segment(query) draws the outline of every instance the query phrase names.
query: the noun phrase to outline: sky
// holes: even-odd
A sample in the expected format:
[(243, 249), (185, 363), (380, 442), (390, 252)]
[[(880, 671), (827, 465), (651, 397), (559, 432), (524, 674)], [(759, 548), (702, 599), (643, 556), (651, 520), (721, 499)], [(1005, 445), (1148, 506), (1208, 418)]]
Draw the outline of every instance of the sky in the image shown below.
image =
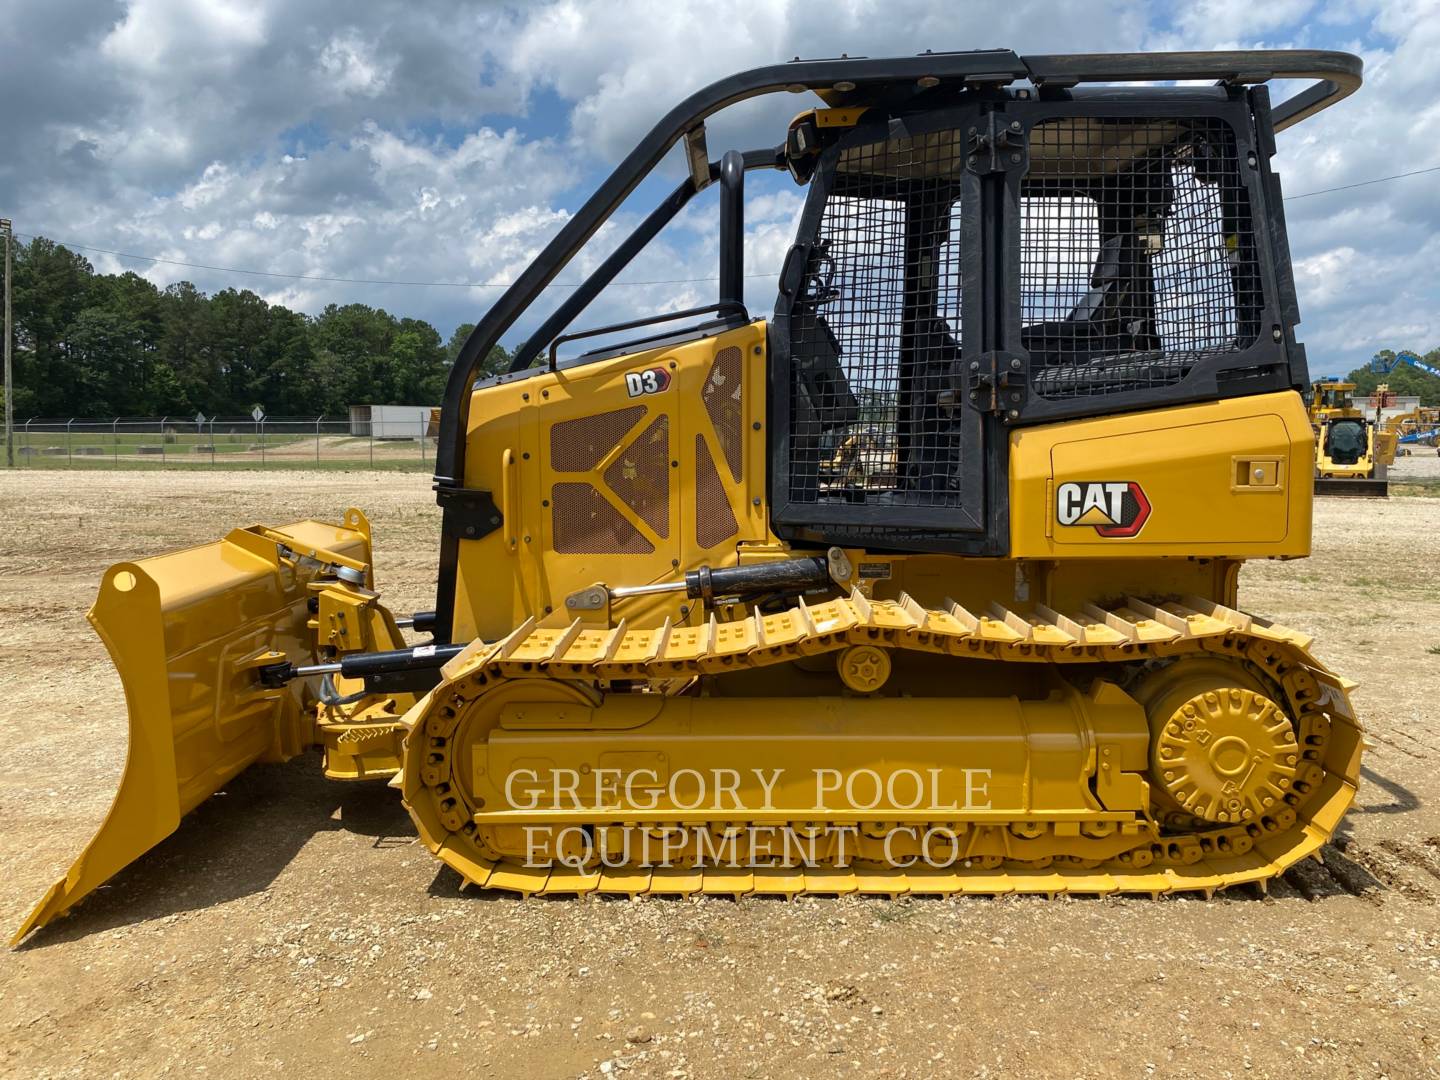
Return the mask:
[[(998, 47), (1022, 53), (1303, 47), (1343, 49), (1364, 57), (1367, 85), (1341, 105), (1280, 135), (1279, 158), (1307, 350), (1313, 374), (1348, 372), (1380, 348), (1427, 350), (1440, 344), (1440, 171), (1301, 199), (1296, 196), (1440, 164), (1440, 0), (1192, 0), (1188, 3), (907, 0), (754, 0), (502, 4), (379, 0), (0, 0), (0, 210), (23, 240), (36, 233), (73, 245), (232, 270), (198, 269), (81, 249), (100, 272), (136, 271), (159, 285), (187, 279), (209, 292), (233, 286), (312, 314), (330, 303), (360, 302), (431, 321), (443, 335), (478, 318), (646, 130), (687, 93), (735, 71), (801, 56), (883, 55)], [(711, 302), (715, 291), (715, 189), (702, 194), (581, 318), (585, 326)], [(773, 306), (773, 274), (789, 244), (804, 191), (780, 174), (758, 173), (747, 182), (747, 299), (756, 313)], [(513, 346), (683, 174), (672, 154), (506, 339)], [(731, 110), (710, 123), (710, 154), (779, 143), (788, 119), (809, 99), (783, 94)], [(321, 277), (449, 284), (359, 284), (237, 274), (236, 269)]]

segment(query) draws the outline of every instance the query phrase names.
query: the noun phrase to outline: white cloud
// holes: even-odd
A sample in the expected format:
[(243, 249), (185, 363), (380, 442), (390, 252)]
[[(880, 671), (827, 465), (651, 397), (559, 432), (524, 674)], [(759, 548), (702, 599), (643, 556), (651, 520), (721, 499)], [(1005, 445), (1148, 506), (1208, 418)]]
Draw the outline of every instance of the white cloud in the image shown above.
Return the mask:
[[(1336, 42), (1365, 56), (1368, 84), (1354, 99), (1281, 135), (1280, 170), (1292, 195), (1440, 163), (1440, 0), (1196, 0), (1182, 8), (1136, 0), (956, 4), (942, 0), (838, 0), (824, 5), (764, 0), (557, 2), (510, 8), (429, 0), (319, 0), (303, 6), (284, 0), (46, 0), (15, 12), (13, 45), (0, 45), (0, 201), (22, 231), (193, 262), (328, 276), (501, 283), (512, 279), (573, 212), (585, 190), (673, 105), (702, 85), (740, 69), (803, 55), (893, 55), (978, 46), (1014, 46), (1025, 52), (1283, 46)], [(1419, 177), (1288, 203), (1306, 340), (1316, 369), (1348, 367), (1385, 343), (1425, 349), (1440, 342), (1440, 287), (1430, 284), (1440, 213), (1433, 178)], [(355, 299), (431, 319), (443, 332), (482, 313), (498, 290), (404, 289), (246, 278), (151, 265), (142, 272), (159, 283), (190, 275), (205, 289), (239, 285), (306, 309)], [(621, 278), (648, 282), (714, 275), (714, 196), (706, 194)], [(759, 179), (749, 199), (747, 271), (773, 271), (790, 243), (802, 193), (787, 182)], [(710, 150), (773, 144), (807, 99), (781, 95), (736, 109), (711, 124)], [(711, 283), (686, 283), (610, 289), (585, 317), (601, 321), (709, 299)], [(633, 199), (561, 278), (575, 281), (625, 235), (658, 195), (653, 187)], [(748, 283), (753, 310), (767, 310), (774, 284), (757, 278)], [(97, 255), (106, 270), (135, 266)]]
[[(991, 5), (946, 3), (941, 0), (838, 0), (822, 5), (783, 0), (687, 0), (659, 5), (642, 0), (612, 0), (603, 4), (566, 1), (532, 8), (509, 47), (494, 53), (522, 85), (542, 84), (575, 104), (570, 118), (576, 141), (604, 161), (618, 160), (671, 107), (695, 90), (735, 72), (792, 59), (848, 55), (889, 56), (974, 47), (1022, 47), (1028, 52), (1121, 50), (1138, 46), (1147, 24), (1144, 5), (1135, 0), (1093, 0), (1084, 4), (1023, 0)], [(778, 142), (777, 129), (805, 105), (804, 99), (778, 95), (760, 104), (742, 105), (714, 126), (720, 137), (711, 146), (738, 141), (746, 147)]]
[(1207, 0), (1190, 0), (1178, 9), (1177, 30), (1181, 35), (1194, 39), (1214, 38), (1237, 41), (1273, 31), (1285, 29), (1303, 21), (1315, 6), (1314, 0)]
[(335, 90), (340, 93), (375, 98), (388, 89), (393, 71), (391, 66), (377, 58), (376, 49), (355, 31), (350, 30), (328, 42), (320, 52), (319, 65)]
[(100, 47), (103, 56), (143, 73), (158, 74), (179, 64), (188, 67), (205, 63), (228, 65), (265, 40), (267, 15), (262, 5), (242, 1), (210, 0), (202, 4), (187, 0), (133, 0), (120, 23), (113, 28)]

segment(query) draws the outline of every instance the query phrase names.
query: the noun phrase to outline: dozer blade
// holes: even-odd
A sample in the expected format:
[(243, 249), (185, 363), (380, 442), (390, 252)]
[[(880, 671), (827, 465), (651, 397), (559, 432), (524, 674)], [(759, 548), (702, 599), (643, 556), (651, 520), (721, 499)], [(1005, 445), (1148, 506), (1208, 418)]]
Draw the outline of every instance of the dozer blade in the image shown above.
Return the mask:
[(261, 686), (257, 668), (285, 660), (301, 664), (313, 659), (307, 584), (333, 569), (332, 556), (369, 567), (371, 530), (363, 514), (351, 508), (342, 526), (306, 520), (278, 529), (255, 527), (235, 530), (218, 542), (109, 568), (88, 618), (107, 648), (121, 680), (128, 708), (129, 752), (117, 794), (102, 825), (64, 877), (50, 888), (13, 937), (12, 944), (59, 916), (174, 831), (182, 817), (256, 760), (282, 761), (298, 753), (308, 740), (300, 680), (280, 689)]
[(1389, 496), (1387, 478), (1317, 478), (1315, 480), (1314, 493), (1318, 496), (1364, 497), (1385, 498)]

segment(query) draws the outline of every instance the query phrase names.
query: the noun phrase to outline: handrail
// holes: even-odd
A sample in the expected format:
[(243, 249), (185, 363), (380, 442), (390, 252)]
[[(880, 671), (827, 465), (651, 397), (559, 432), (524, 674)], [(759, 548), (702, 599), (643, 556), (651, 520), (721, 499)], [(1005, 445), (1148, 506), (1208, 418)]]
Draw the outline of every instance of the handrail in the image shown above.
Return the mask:
[(561, 343), (633, 329), (661, 322), (672, 321), (731, 310), (748, 320), (748, 314), (742, 301), (727, 299), (708, 305), (650, 316), (625, 322), (592, 328), (555, 338), (550, 347), (548, 359), (549, 370), (554, 371), (558, 365), (558, 349)]
[(721, 191), (719, 213), (719, 297), (721, 301), (733, 301), (744, 304), (744, 185), (745, 165), (743, 156), (734, 150), (724, 153), (720, 168)]
[[(689, 174), (581, 284), (514, 353), (508, 373), (518, 373), (528, 368), (554, 338), (565, 330), (634, 258), (689, 202), (698, 191), (693, 178)], [(778, 169), (784, 167), (784, 146), (748, 151), (741, 154), (746, 172), (753, 169)], [(720, 178), (721, 166), (719, 162), (710, 162), (709, 182)]]

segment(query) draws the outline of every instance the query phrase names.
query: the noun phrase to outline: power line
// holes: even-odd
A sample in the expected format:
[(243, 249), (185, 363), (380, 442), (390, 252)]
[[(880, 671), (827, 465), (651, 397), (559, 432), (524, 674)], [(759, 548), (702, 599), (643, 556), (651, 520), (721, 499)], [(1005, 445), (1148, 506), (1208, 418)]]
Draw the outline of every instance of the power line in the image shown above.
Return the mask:
[[(130, 260), (231, 274), (316, 282), (403, 287), (439, 287), (472, 289), (509, 288), (512, 283), (483, 283), (360, 278), (279, 272), (212, 265), (136, 254), (66, 241), (54, 241), (62, 246), (79, 250), (106, 254)], [(1423, 174), (1440, 172), (1440, 165), (1285, 197), (1284, 201), (1293, 201), (1341, 191), (1345, 191)], [(719, 279), (715, 276), (679, 279), (620, 280), (609, 283), (618, 286), (647, 286), (709, 283)], [(580, 288), (582, 283), (551, 282), (546, 288)], [(774, 278), (778, 271), (745, 275), (747, 279)], [(13, 235), (36, 239), (36, 234), (17, 233)]]
[(1339, 191), (1349, 190), (1398, 179), (1440, 171), (1440, 165), (1359, 182), (1286, 197), (1284, 201), (1291, 201)]
[[(158, 257), (145, 256), (50, 238), (61, 246), (78, 250), (108, 254), (116, 257), (152, 263), (235, 274), (332, 283), (419, 287), (486, 288), (509, 288), (511, 283), (483, 283), (356, 278), (334, 276), (277, 272), (204, 264)], [(636, 280), (614, 281), (613, 285), (645, 286), (711, 282), (719, 279), (713, 276), (686, 279)], [(551, 282), (549, 288), (579, 288), (581, 283)], [(766, 274), (749, 274), (747, 278), (767, 278), (776, 276), (777, 272)], [(16, 232), (16, 236), (38, 239), (38, 235)]]

